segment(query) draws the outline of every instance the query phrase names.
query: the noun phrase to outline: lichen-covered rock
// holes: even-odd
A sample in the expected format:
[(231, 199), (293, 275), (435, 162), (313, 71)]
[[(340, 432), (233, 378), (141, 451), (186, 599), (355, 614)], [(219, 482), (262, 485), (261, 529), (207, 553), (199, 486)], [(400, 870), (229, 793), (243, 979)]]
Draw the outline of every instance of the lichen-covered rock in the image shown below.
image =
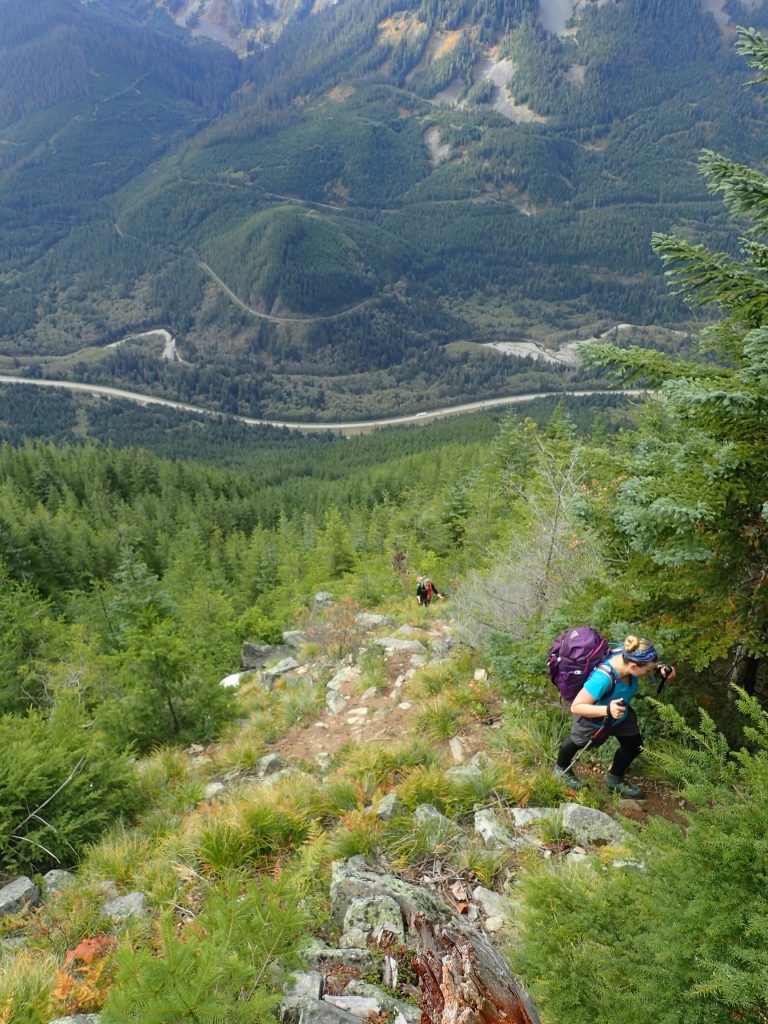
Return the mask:
[(126, 895), (118, 897), (105, 903), (102, 909), (104, 916), (115, 922), (123, 922), (131, 918), (147, 918), (146, 898), (143, 892), (133, 892)]
[(330, 890), (331, 908), (336, 921), (341, 925), (349, 905), (355, 899), (387, 894), (397, 902), (409, 927), (416, 915), (420, 913), (432, 920), (442, 922), (450, 918), (450, 912), (444, 903), (428, 890), (390, 875), (379, 874), (369, 869), (363, 857), (354, 857), (346, 861), (335, 861), (332, 866), (332, 878)]
[(513, 905), (509, 898), (499, 893), (477, 885), (472, 894), (474, 898), (482, 907), (488, 918), (500, 918), (508, 922), (513, 922)]
[(541, 820), (555, 820), (561, 812), (558, 808), (550, 807), (538, 808), (540, 807), (526, 807), (524, 808), (511, 808), (510, 812), (514, 820), (516, 827), (521, 828)]
[(626, 843), (630, 838), (628, 834), (613, 818), (601, 811), (575, 803), (567, 803), (561, 806), (563, 828), (579, 843), (583, 845), (605, 844), (618, 845)]
[(403, 811), (403, 805), (399, 802), (396, 790), (392, 790), (379, 800), (375, 807), (375, 813), (378, 818), (383, 821), (390, 821)]
[(504, 848), (515, 850), (520, 849), (529, 844), (523, 839), (512, 835), (502, 821), (489, 809), (482, 809), (475, 812), (474, 823), (475, 832), (481, 836), (486, 847), (495, 849)]
[(359, 948), (367, 946), (375, 933), (380, 929), (387, 930), (401, 945), (405, 940), (405, 932), (402, 914), (399, 905), (390, 895), (375, 895), (352, 900), (344, 914), (343, 931), (340, 942), (342, 947)]
[(323, 970), (327, 970), (338, 967), (353, 968), (363, 973), (371, 973), (381, 969), (381, 959), (370, 948), (362, 948), (358, 949), (329, 947), (319, 941), (309, 945), (303, 952), (305, 962), (310, 966)]
[(26, 908), (32, 908), (38, 904), (40, 897), (40, 888), (36, 885), (26, 876), (20, 876), (1, 888), (0, 889), (0, 917), (18, 913)]
[(434, 839), (435, 845), (457, 840), (463, 838), (463, 831), (459, 825), (441, 813), (432, 804), (421, 804), (414, 810), (414, 821), (423, 828), (430, 837)]
[(52, 869), (45, 874), (42, 878), (42, 883), (41, 887), (42, 895), (46, 899), (56, 895), (59, 892), (75, 884), (77, 879), (75, 875), (68, 871), (59, 869)]

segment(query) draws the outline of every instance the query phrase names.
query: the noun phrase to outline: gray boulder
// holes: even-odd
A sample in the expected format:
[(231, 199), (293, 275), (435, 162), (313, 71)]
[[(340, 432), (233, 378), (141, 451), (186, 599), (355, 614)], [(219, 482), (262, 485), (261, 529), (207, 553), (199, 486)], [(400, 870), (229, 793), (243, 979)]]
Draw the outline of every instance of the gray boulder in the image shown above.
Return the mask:
[(373, 1014), (378, 1014), (382, 1011), (378, 1000), (368, 997), (345, 994), (334, 996), (326, 994), (323, 998), (325, 1002), (342, 1010), (361, 1020), (367, 1019)]
[(276, 658), (284, 656), (288, 653), (287, 647), (267, 644), (261, 644), (250, 642), (244, 642), (242, 646), (241, 659), (243, 669), (248, 670), (260, 669)]
[(516, 827), (521, 828), (541, 820), (555, 820), (560, 813), (560, 809), (551, 807), (540, 808), (530, 807), (523, 808), (512, 808), (510, 811), (514, 820)]
[(0, 964), (5, 957), (14, 955), (20, 950), (26, 948), (28, 940), (23, 934), (16, 936), (10, 936), (6, 938), (0, 938)]
[[(478, 885), (473, 891), (472, 896), (482, 907), (485, 914), (489, 920), (494, 921), (500, 919), (505, 923), (511, 923), (513, 919), (513, 905), (509, 898), (499, 893)], [(500, 930), (493, 928), (489, 930)]]
[(347, 861), (335, 861), (332, 865), (332, 878), (330, 890), (331, 910), (336, 921), (341, 925), (352, 900), (380, 895), (390, 896), (398, 905), (409, 927), (417, 914), (421, 913), (432, 920), (440, 922), (448, 920), (450, 912), (444, 903), (435, 895), (423, 888), (389, 875), (379, 874), (369, 869), (363, 857), (354, 857)]
[(344, 684), (356, 682), (362, 674), (360, 669), (355, 666), (343, 666), (326, 685), (329, 690), (339, 691)]
[(64, 889), (72, 886), (76, 881), (76, 876), (69, 871), (58, 869), (52, 869), (43, 876), (41, 888), (43, 897), (48, 898), (54, 896)]
[(331, 593), (327, 591), (319, 591), (314, 595), (313, 604), (313, 608), (326, 607), (333, 606), (335, 602)]
[(388, 652), (402, 652), (414, 654), (427, 654), (427, 649), (421, 641), (417, 640), (392, 637), (382, 637), (374, 639), (373, 643), (383, 648)]
[(264, 669), (260, 674), (261, 680), (275, 680), (287, 674), (300, 667), (299, 663), (295, 658), (288, 656), (280, 660), (272, 667)]
[(36, 885), (26, 876), (20, 876), (0, 889), (0, 917), (18, 913), (23, 910), (37, 905), (40, 898), (40, 888)]
[(380, 799), (375, 806), (375, 814), (380, 820), (389, 821), (403, 811), (403, 805), (399, 802), (396, 791), (392, 790)]
[(423, 827), (434, 840), (436, 844), (454, 841), (464, 836), (463, 831), (459, 825), (441, 813), (432, 804), (421, 804), (414, 810), (414, 819), (417, 824)]
[(326, 705), (331, 714), (336, 715), (340, 714), (345, 710), (347, 703), (347, 698), (335, 690), (328, 690), (326, 696)]
[(308, 998), (294, 1003), (284, 1003), (280, 1013), (280, 1024), (358, 1024), (360, 1019), (322, 999), (317, 1000)]
[(292, 630), (282, 632), (282, 637), (285, 644), (293, 649), (298, 650), (303, 646), (306, 634), (304, 630)]
[(264, 756), (259, 759), (256, 766), (258, 777), (265, 777), (273, 775), (286, 767), (286, 762), (279, 754), (273, 753)]
[(585, 846), (595, 844), (624, 845), (630, 838), (629, 834), (612, 818), (601, 811), (575, 803), (566, 803), (561, 807), (563, 828), (579, 843)]
[(395, 620), (391, 616), (371, 613), (361, 613), (357, 615), (355, 622), (359, 629), (370, 630), (384, 626), (389, 627), (395, 625)]
[(116, 923), (122, 923), (131, 918), (143, 919), (147, 917), (146, 898), (143, 892), (133, 892), (123, 896), (120, 896), (105, 903), (102, 910), (105, 917)]
[(513, 850), (518, 850), (528, 845), (526, 840), (512, 835), (502, 821), (489, 809), (482, 809), (475, 812), (474, 821), (475, 832), (481, 836), (486, 847), (494, 849), (505, 848)]

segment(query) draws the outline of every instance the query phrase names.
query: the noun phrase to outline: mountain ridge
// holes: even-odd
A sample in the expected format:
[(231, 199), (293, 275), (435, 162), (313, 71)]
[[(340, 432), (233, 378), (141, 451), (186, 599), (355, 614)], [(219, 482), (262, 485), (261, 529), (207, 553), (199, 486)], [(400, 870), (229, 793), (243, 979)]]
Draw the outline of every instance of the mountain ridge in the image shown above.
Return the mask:
[[(648, 241), (653, 230), (679, 230), (727, 250), (735, 237), (689, 165), (703, 145), (737, 152), (745, 161), (759, 149), (757, 101), (741, 88), (741, 67), (728, 50), (725, 27), (693, 0), (672, 7), (649, 0), (576, 5), (577, 21), (561, 35), (546, 32), (535, 0), (393, 4), (367, 0), (297, 14), (268, 48), (240, 59), (211, 43), (184, 44), (150, 28), (157, 4), (79, 5), (47, 0), (44, 9), (101, 26), (109, 47), (76, 50), (90, 88), (6, 127), (16, 160), (0, 152), (0, 220), (7, 241), (0, 254), (0, 371), (15, 372), (20, 354), (61, 355), (163, 324), (178, 336), (188, 364), (161, 369), (177, 394), (208, 400), (218, 390), (213, 406), (258, 417), (287, 402), (293, 417), (342, 418), (358, 394), (358, 415), (376, 410), (377, 395), (404, 386), (406, 407), (417, 411), (428, 400), (486, 398), (509, 390), (526, 373), (542, 385), (575, 371), (547, 368), (482, 348), (481, 341), (559, 344), (618, 322), (679, 326), (691, 315), (667, 292)], [(115, 352), (104, 365), (85, 367), (81, 380), (137, 388), (157, 379), (161, 367)], [(6, 41), (6, 52), (30, 59), (17, 34)], [(766, 5), (747, 8), (736, 1), (728, 9), (768, 18)], [(137, 35), (113, 29), (131, 13)], [(5, 0), (5, 9), (27, 21), (17, 0)]]

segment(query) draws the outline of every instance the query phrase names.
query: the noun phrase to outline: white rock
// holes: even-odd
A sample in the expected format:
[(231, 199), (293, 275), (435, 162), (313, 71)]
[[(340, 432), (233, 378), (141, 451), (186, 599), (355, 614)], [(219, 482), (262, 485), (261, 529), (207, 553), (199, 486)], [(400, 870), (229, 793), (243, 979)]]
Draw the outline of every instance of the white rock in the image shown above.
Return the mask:
[(356, 1017), (364, 1019), (372, 1014), (377, 1014), (381, 1013), (379, 1001), (367, 997), (357, 996), (336, 996), (324, 995), (323, 1000), (351, 1014)]
[(329, 690), (326, 699), (326, 704), (330, 712), (335, 715), (339, 714), (346, 708), (347, 700), (344, 696), (334, 690)]
[(220, 681), (219, 686), (223, 688), (228, 688), (239, 687), (244, 677), (250, 674), (249, 672), (237, 672), (226, 676)]
[(226, 786), (221, 782), (215, 781), (210, 783), (205, 787), (204, 794), (204, 799), (210, 801), (226, 790)]
[(455, 764), (462, 764), (465, 758), (465, 754), (463, 745), (458, 737), (453, 737), (449, 742), (449, 749), (452, 759)]

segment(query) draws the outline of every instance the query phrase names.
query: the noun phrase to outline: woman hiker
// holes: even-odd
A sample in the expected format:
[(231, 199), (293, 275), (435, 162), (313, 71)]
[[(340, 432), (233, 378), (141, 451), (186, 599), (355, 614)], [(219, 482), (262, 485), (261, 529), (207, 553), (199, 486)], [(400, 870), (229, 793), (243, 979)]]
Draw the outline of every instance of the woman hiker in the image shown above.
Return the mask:
[(642, 739), (635, 711), (630, 705), (638, 690), (639, 680), (659, 671), (664, 681), (674, 678), (676, 674), (674, 667), (660, 664), (655, 647), (646, 639), (628, 635), (619, 650), (594, 669), (569, 707), (574, 717), (571, 733), (561, 745), (554, 771), (555, 776), (572, 788), (582, 788), (585, 784), (573, 771), (572, 765), (577, 753), (588, 745), (598, 747), (613, 735), (620, 744), (605, 780), (608, 787), (623, 797), (641, 799), (645, 795), (640, 788), (624, 780), (625, 771), (642, 750)]

